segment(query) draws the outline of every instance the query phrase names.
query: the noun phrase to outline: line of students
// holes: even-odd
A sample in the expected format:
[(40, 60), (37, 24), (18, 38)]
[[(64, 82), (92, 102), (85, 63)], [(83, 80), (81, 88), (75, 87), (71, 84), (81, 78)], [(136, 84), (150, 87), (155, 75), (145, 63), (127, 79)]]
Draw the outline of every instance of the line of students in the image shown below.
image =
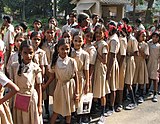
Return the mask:
[[(157, 103), (157, 73), (159, 62), (160, 50), (160, 46), (159, 42), (160, 38), (160, 34), (157, 32), (152, 33), (151, 38), (146, 44), (145, 39), (145, 31), (141, 30), (136, 33), (136, 37), (133, 36), (133, 32), (131, 26), (128, 25), (129, 21), (124, 18), (123, 21), (127, 23), (116, 24), (114, 21), (110, 21), (107, 25), (107, 30), (103, 24), (98, 23), (93, 27), (89, 27), (89, 16), (84, 13), (78, 14), (78, 25), (67, 30), (62, 33), (62, 39), (60, 29), (56, 27), (56, 22), (54, 18), (50, 18), (47, 25), (45, 27), (43, 33), (36, 28), (36, 31), (29, 32), (29, 36), (24, 36), (24, 33), (17, 33), (14, 38), (14, 42), (15, 48), (7, 63), (6, 69), (6, 73), (9, 77), (19, 88), (19, 91), (14, 98), (10, 100), (11, 108), (13, 119), (13, 123), (18, 124), (43, 124), (42, 115), (42, 98), (44, 101), (45, 111), (49, 118), (49, 95), (53, 95), (53, 113), (51, 117), (50, 123), (54, 124), (59, 114), (66, 117), (66, 122), (67, 124), (71, 123), (71, 114), (76, 111), (77, 105), (81, 95), (89, 92), (93, 92), (93, 98), (92, 110), (96, 108), (96, 104), (99, 98), (100, 100), (101, 112), (98, 124), (104, 123), (104, 116), (109, 116), (114, 113), (114, 111), (120, 112), (123, 107), (123, 96), (127, 95), (127, 90), (132, 102), (125, 107), (129, 110), (134, 109), (137, 105), (135, 98), (136, 92), (136, 85), (138, 82), (138, 87), (139, 95), (138, 102), (141, 103), (144, 101), (143, 91), (144, 93), (144, 86), (146, 83), (146, 90), (147, 94), (149, 91), (151, 80), (153, 80), (154, 86), (154, 92), (153, 101)], [(16, 92), (14, 92), (1, 100), (5, 101), (15, 94), (18, 89), (15, 85), (7, 86)], [(34, 21), (34, 26), (39, 25), (41, 24), (40, 20)], [(4, 78), (8, 84), (11, 81)], [(24, 106), (20, 106), (20, 104), (26, 104)], [(106, 112), (106, 105), (108, 109)], [(109, 105), (106, 104), (110, 101)], [(108, 101), (108, 95), (110, 98)], [(9, 117), (7, 114), (5, 117)], [(11, 119), (5, 119), (6, 121)], [(3, 86), (7, 83), (1, 85)]]

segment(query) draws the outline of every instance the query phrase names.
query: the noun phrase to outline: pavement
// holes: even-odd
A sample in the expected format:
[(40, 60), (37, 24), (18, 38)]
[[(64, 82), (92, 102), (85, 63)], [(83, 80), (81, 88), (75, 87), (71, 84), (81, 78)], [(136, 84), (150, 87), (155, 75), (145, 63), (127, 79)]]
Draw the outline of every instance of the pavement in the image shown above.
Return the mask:
[[(116, 112), (112, 115), (108, 117), (105, 117), (105, 124), (160, 124), (160, 96), (158, 96), (158, 99), (159, 101), (155, 103), (153, 102), (152, 101), (152, 96), (146, 98), (144, 102), (144, 103), (138, 105), (137, 108), (136, 108), (132, 110), (123, 110), (120, 112)], [(99, 118), (99, 117), (98, 113), (97, 115), (93, 116), (93, 118), (91, 122), (91, 124), (96, 124)], [(52, 105), (52, 97), (50, 97), (50, 113), (52, 113), (52, 109), (51, 111)], [(64, 119), (61, 119), (61, 122), (55, 123), (58, 124), (64, 124)], [(72, 122), (72, 124), (76, 124), (76, 122)], [(50, 124), (48, 123), (43, 123), (46, 124)]]

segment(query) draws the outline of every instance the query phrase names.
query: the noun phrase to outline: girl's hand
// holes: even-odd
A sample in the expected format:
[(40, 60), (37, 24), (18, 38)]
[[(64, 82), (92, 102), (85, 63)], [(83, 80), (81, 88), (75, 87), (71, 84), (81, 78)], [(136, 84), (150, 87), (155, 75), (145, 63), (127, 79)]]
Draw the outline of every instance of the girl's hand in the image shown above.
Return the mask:
[(44, 83), (42, 83), (42, 91), (45, 91), (46, 89), (46, 84)]
[(43, 111), (42, 108), (42, 106), (38, 106), (38, 111), (40, 116), (41, 115)]
[(80, 100), (79, 95), (78, 93), (76, 94), (75, 95), (75, 101), (78, 102), (79, 102), (79, 98)]

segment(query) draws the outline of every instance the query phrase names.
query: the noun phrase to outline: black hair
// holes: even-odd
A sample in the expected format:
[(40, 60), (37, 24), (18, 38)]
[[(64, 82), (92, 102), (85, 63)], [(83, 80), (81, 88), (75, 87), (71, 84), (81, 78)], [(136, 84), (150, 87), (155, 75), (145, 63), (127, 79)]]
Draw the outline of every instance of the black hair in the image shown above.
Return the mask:
[(137, 18), (135, 21), (135, 22), (140, 24), (142, 22), (141, 18)]
[(103, 18), (99, 18), (99, 23), (105, 24), (104, 23), (104, 19)]
[(41, 36), (41, 40), (42, 38), (41, 33), (37, 32), (32, 32), (30, 38), (31, 39), (37, 35), (40, 35)]
[(70, 14), (69, 12), (69, 17), (72, 16), (76, 18), (77, 16), (77, 14), (73, 12), (71, 12)]
[(114, 28), (110, 31), (109, 32), (110, 37), (111, 36), (116, 33), (117, 33), (117, 27), (116, 22), (112, 21), (111, 20), (108, 24), (108, 26), (111, 25), (115, 27), (116, 28)]
[(91, 27), (87, 27), (83, 32), (85, 33), (83, 34), (90, 33), (88, 32), (94, 33), (94, 32)]
[(26, 22), (21, 22), (19, 25), (26, 31), (28, 27)]
[(125, 17), (121, 19), (126, 23), (127, 24), (128, 24), (130, 20), (128, 19), (130, 18)]
[(93, 13), (91, 17), (93, 19), (97, 16), (99, 15), (95, 13)]
[(23, 65), (22, 60), (21, 53), (24, 47), (25, 47), (29, 48), (30, 46), (33, 47), (32, 44), (31, 40), (24, 40), (21, 44), (19, 50), (18, 57), (19, 67), (18, 71), (18, 75), (21, 76), (22, 72)]
[(89, 15), (85, 13), (80, 13), (78, 16), (78, 23), (82, 23), (82, 21), (83, 21), (88, 18), (89, 18)]
[(56, 63), (58, 58), (58, 48), (63, 45), (66, 44), (70, 44), (70, 40), (67, 38), (61, 38), (55, 46), (55, 50), (53, 54), (51, 64), (51, 69), (54, 65), (55, 66)]
[(155, 35), (157, 35), (159, 38), (159, 42), (160, 40), (160, 33), (156, 31), (151, 34), (151, 38)]
[(7, 15), (2, 18), (5, 20), (7, 20), (8, 23), (11, 23), (12, 21), (11, 17)]
[(37, 22), (41, 23), (42, 26), (42, 24), (41, 20), (37, 19), (35, 19), (33, 23), (33, 25), (36, 21)]

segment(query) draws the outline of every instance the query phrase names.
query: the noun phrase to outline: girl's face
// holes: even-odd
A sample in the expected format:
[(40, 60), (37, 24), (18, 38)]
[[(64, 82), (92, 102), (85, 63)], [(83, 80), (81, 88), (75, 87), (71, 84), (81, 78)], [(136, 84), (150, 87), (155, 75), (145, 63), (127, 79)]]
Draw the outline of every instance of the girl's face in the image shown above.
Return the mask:
[(155, 35), (152, 36), (152, 39), (153, 43), (157, 43), (159, 40), (159, 36), (155, 34)]
[(63, 59), (64, 58), (69, 54), (70, 46), (69, 44), (65, 44), (60, 46), (59, 46), (58, 50), (59, 56)]
[(32, 46), (28, 46), (30, 47), (23, 47), (21, 54), (23, 59), (24, 64), (27, 64), (31, 62), (33, 58), (34, 54), (34, 50)]
[(86, 43), (91, 43), (91, 42), (93, 39), (93, 33), (89, 32), (85, 34), (84, 33), (84, 37), (86, 41)]
[(24, 41), (24, 37), (22, 36), (18, 36), (15, 40), (15, 46), (19, 51), (20, 44), (21, 46), (22, 41)]
[(46, 30), (45, 35), (45, 36), (47, 40), (48, 41), (52, 41), (54, 39), (55, 35), (55, 31), (53, 30)]
[(75, 36), (73, 40), (74, 47), (77, 51), (78, 50), (82, 47), (83, 43), (83, 41), (82, 36), (76, 35), (78, 36)]
[(52, 25), (57, 26), (57, 24), (56, 20), (52, 18), (52, 19), (49, 20), (49, 24), (54, 24)]
[(100, 29), (99, 28), (95, 31), (95, 35), (96, 41), (100, 41), (100, 40), (104, 39), (104, 32)]
[(22, 33), (23, 29), (20, 27), (16, 27), (15, 30), (16, 35), (18, 33)]
[(71, 41), (72, 41), (72, 37), (70, 33), (68, 32), (67, 32), (63, 34), (63, 38), (67, 38)]
[(141, 33), (139, 37), (139, 41), (141, 42), (146, 40), (146, 33), (144, 32), (145, 33)]
[(32, 43), (34, 47), (34, 48), (38, 48), (41, 42), (41, 36), (39, 34), (37, 35), (33, 37), (32, 37), (31, 41), (32, 39)]
[(34, 22), (34, 28), (37, 30), (39, 30), (41, 27), (42, 26), (40, 22)]

